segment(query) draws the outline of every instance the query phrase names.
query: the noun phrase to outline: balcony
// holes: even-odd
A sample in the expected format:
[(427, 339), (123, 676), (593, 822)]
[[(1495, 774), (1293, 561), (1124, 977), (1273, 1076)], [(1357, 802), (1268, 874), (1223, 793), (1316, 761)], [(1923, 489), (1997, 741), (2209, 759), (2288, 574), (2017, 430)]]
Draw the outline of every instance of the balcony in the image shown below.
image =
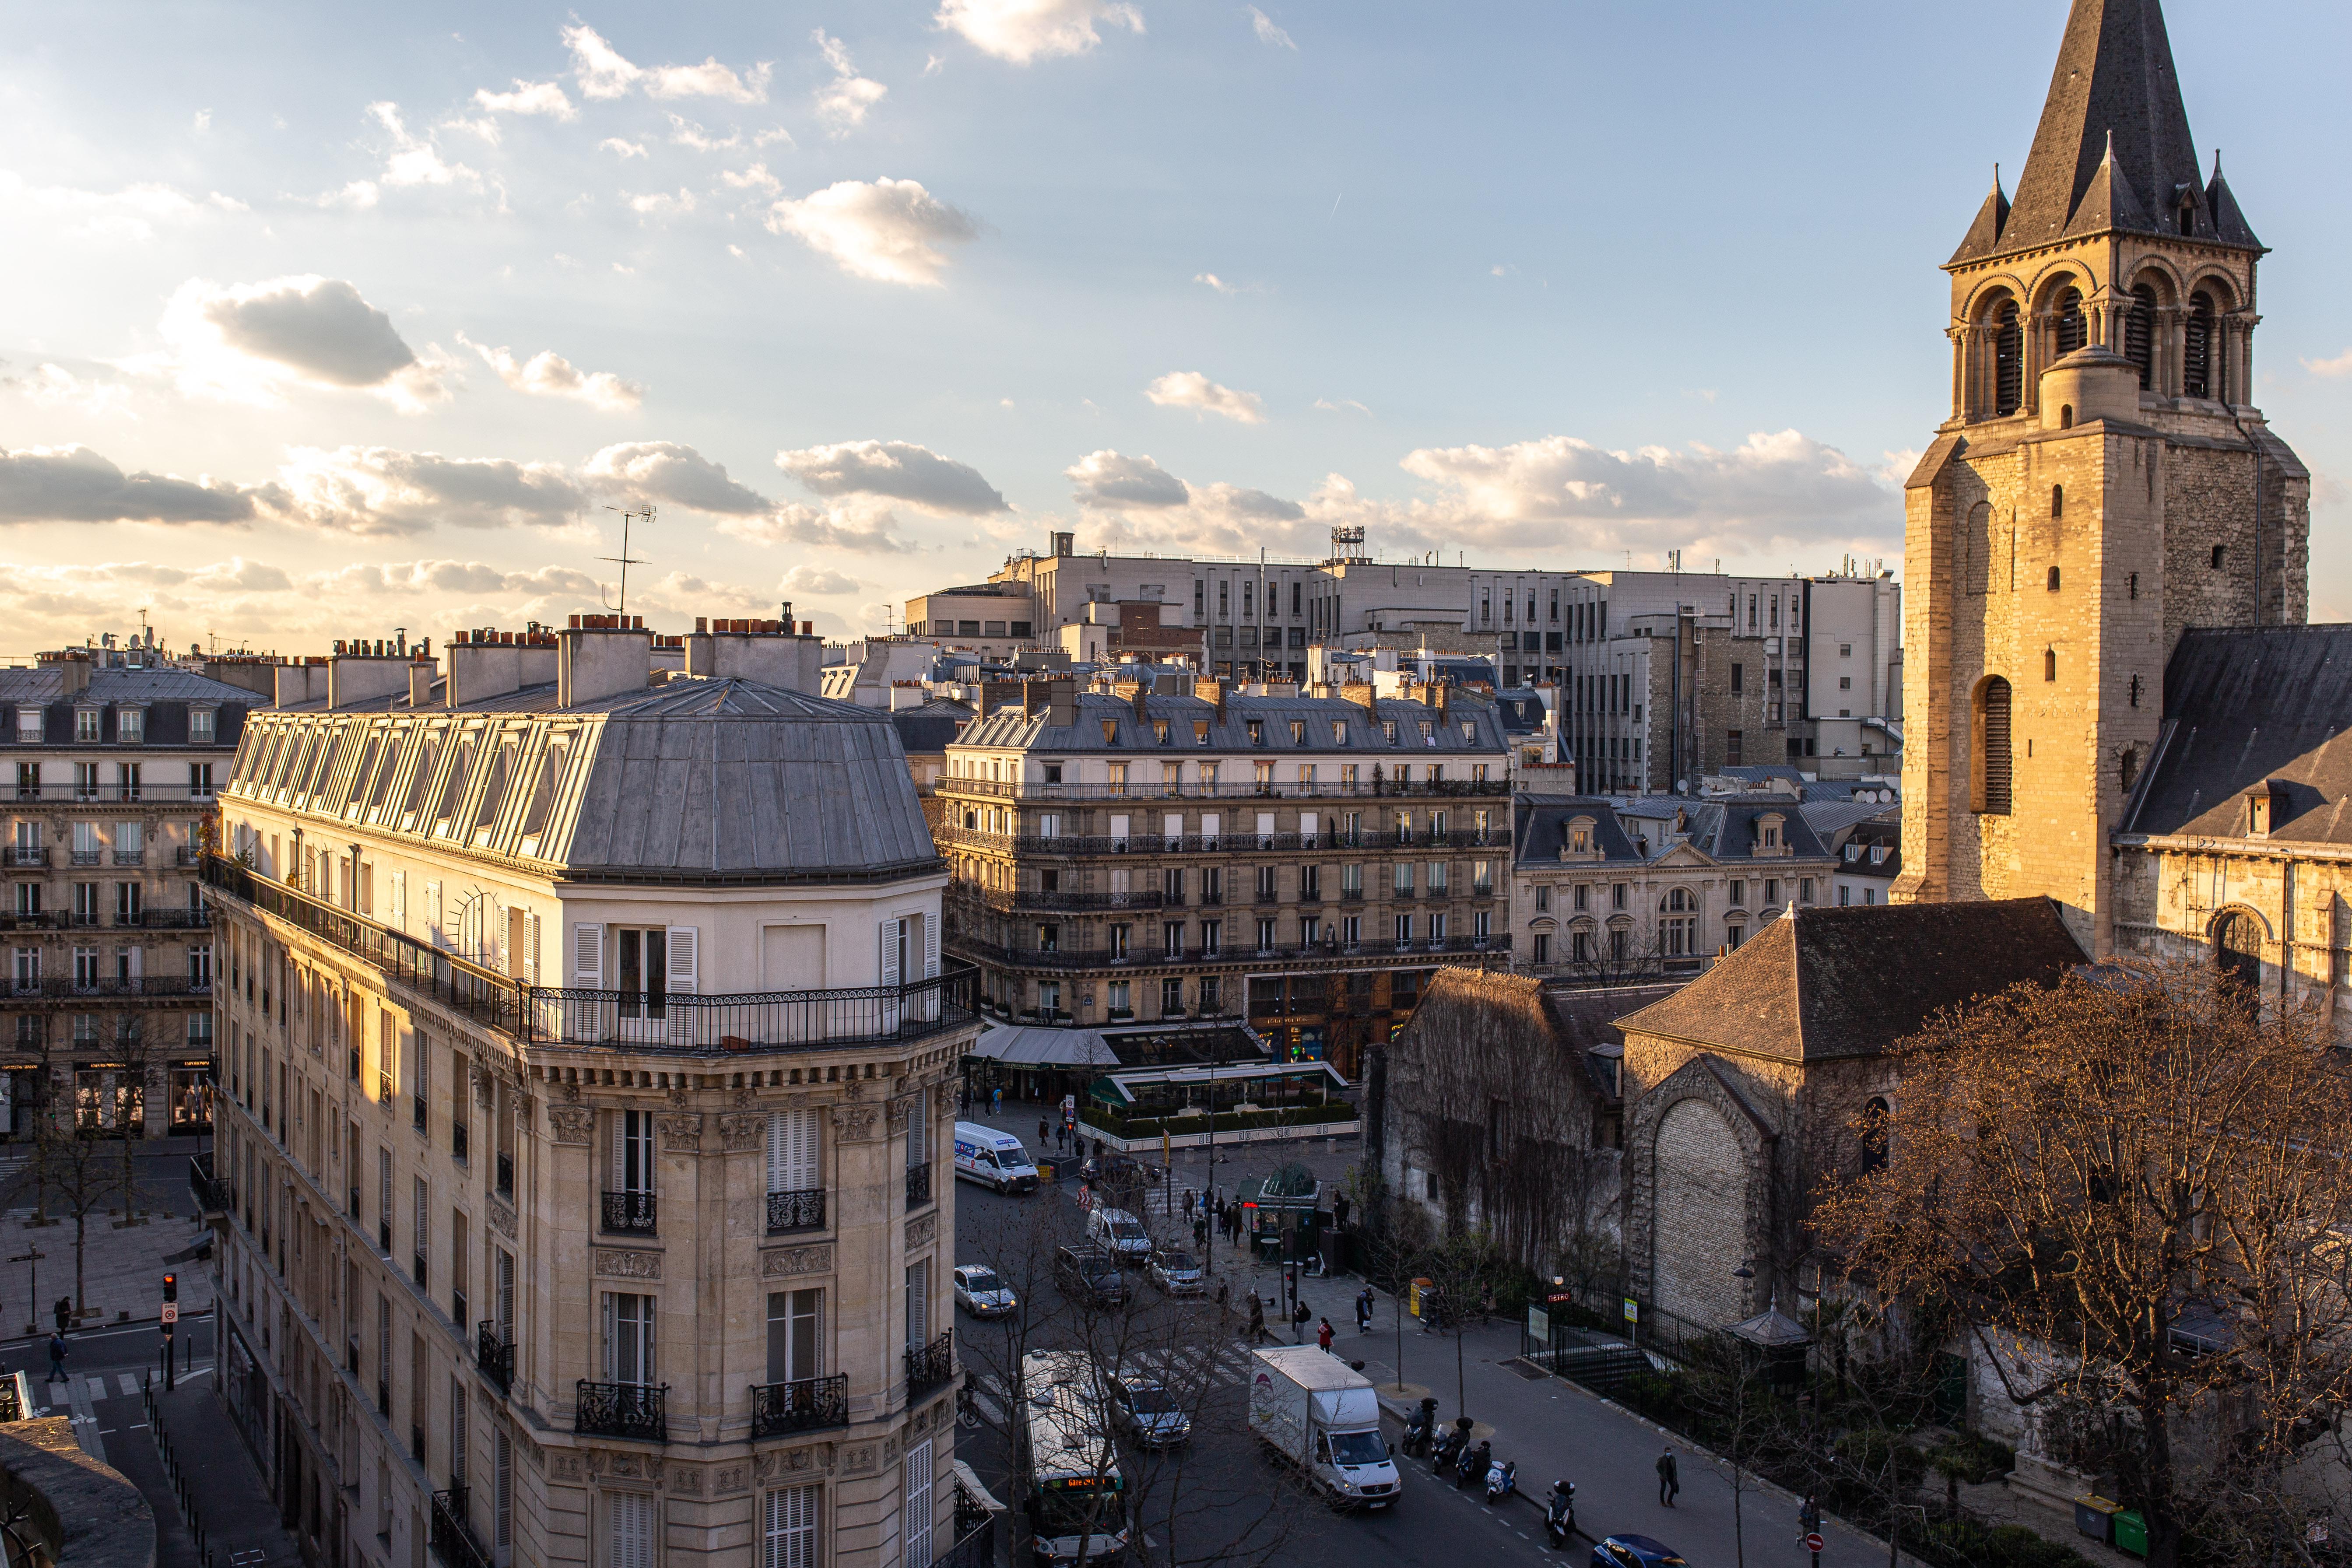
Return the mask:
[(145, 862), (145, 851), (142, 849), (131, 849), (116, 848), (111, 853), (111, 863), (118, 867), (142, 867)]
[(98, 849), (76, 849), (69, 852), (69, 864), (78, 867), (94, 867), (104, 863), (105, 852)]
[(752, 1436), (754, 1439), (847, 1425), (846, 1374), (827, 1377), (752, 1386)]
[(911, 1405), (953, 1377), (953, 1333), (950, 1331), (941, 1334), (926, 1345), (906, 1351), (904, 1356), (908, 1390), (908, 1403)]
[(926, 1163), (908, 1168), (905, 1174), (906, 1208), (911, 1212), (932, 1202), (932, 1164)]
[(826, 1193), (823, 1188), (773, 1192), (766, 1194), (766, 1230), (769, 1235), (780, 1235), (798, 1231), (822, 1230), (825, 1226)]
[(647, 1192), (606, 1192), (602, 1194), (602, 1229), (608, 1234), (631, 1234), (652, 1235), (656, 1228), (656, 1194)]
[(666, 1405), (667, 1386), (616, 1383), (601, 1383), (579, 1380), (575, 1394), (575, 1433), (633, 1438), (656, 1442), (667, 1442)]
[(189, 1163), (189, 1184), (200, 1215), (208, 1215), (226, 1213), (233, 1205), (228, 1194), (223, 1190), (225, 1184), (213, 1175), (213, 1154), (205, 1152), (191, 1155)]
[(737, 994), (683, 994), (529, 985), (253, 872), (235, 861), (213, 854), (202, 862), (205, 884), (294, 925), (370, 963), (393, 980), (525, 1044), (624, 1047), (634, 1054), (713, 1057), (750, 1052), (812, 1051), (909, 1043), (966, 1027), (978, 1019), (972, 1001), (977, 973), (960, 963), (940, 975), (896, 985)]
[[(1318, 779), (1307, 784), (1286, 779), (1262, 784), (1255, 778), (1224, 780), (1207, 784), (1192, 779), (1175, 785), (1134, 780), (1127, 784), (1045, 784), (1030, 781), (994, 781), (951, 775), (939, 780), (938, 792), (944, 798), (970, 796), (995, 799), (1073, 800), (1129, 800), (1141, 803), (1177, 798), (1233, 800), (1278, 798), (1319, 799), (1502, 796), (1510, 793), (1507, 779), (1402, 780), (1378, 773), (1351, 784), (1334, 779)], [(1399, 765), (1411, 765), (1401, 753)], [(1450, 759), (1443, 759), (1444, 765), (1457, 765)]]
[(204, 997), (211, 995), (211, 979), (184, 976), (150, 976), (119, 979), (92, 976), (86, 978), (48, 977), (34, 978), (0, 977), (0, 999), (21, 1000), (70, 1001), (97, 997)]
[(5, 864), (10, 868), (39, 868), (47, 866), (49, 852), (46, 847), (35, 846), (9, 846), (0, 855), (5, 857)]
[(198, 846), (180, 846), (174, 851), (173, 864), (181, 868), (194, 868), (200, 864), (203, 852)]
[(496, 1322), (486, 1321), (478, 1322), (476, 1349), (477, 1367), (503, 1394), (510, 1390), (515, 1364), (515, 1348), (512, 1340), (502, 1336)]
[(446, 1568), (492, 1568), (492, 1558), (475, 1541), (467, 1523), (468, 1489), (455, 1485), (447, 1490), (432, 1493), (429, 1542), (432, 1552)]

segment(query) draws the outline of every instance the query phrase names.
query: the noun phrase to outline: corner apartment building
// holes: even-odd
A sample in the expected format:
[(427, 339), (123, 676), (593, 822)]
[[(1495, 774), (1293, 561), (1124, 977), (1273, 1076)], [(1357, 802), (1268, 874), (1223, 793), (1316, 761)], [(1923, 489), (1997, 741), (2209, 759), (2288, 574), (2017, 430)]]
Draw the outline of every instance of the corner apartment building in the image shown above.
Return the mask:
[(1493, 704), (1435, 687), (1416, 700), (1376, 699), (1368, 686), (1335, 697), (1239, 695), (1212, 680), (1178, 693), (1132, 683), (1085, 692), (1062, 680), (1030, 682), (1022, 700), (975, 719), (951, 744), (937, 794), (950, 871), (948, 950), (980, 968), (982, 1005), (1002, 1017), (1085, 1026), (1242, 1017), (1280, 1050), (1326, 1057), (1352, 1077), (1362, 1044), (1389, 1037), (1437, 966), (1501, 963), (1509, 952), (1506, 897), (1509, 837), (1507, 738)]
[(214, 939), (197, 871), (216, 817), (215, 788), (225, 780), (253, 694), (159, 662), (155, 649), (76, 648), (41, 656), (36, 667), (0, 669), (0, 798), (5, 798), (6, 902), (0, 914), (8, 963), (0, 991), (0, 1095), (10, 1136), (30, 1136), (45, 1110), (86, 1129), (148, 1136), (201, 1130), (209, 1123)]
[(224, 955), (218, 1015), (224, 1101), (208, 1206), (218, 1215), (223, 1393), (312, 1563), (464, 1564), (924, 1564), (952, 1444), (950, 1078), (977, 1029), (967, 976), (941, 972), (942, 871), (889, 717), (787, 689), (805, 666), (796, 637), (708, 632), (684, 639), (687, 672), (656, 671), (652, 635), (616, 617), (583, 617), (561, 633), (453, 641), (446, 676), (417, 655), (336, 658), (324, 695), (251, 717), (223, 796), (227, 855), (205, 861)]

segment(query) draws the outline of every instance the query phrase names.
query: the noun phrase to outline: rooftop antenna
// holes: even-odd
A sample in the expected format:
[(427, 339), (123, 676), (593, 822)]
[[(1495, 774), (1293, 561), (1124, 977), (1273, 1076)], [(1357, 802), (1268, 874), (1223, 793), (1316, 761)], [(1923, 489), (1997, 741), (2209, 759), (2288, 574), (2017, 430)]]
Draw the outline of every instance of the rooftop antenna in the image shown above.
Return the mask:
[[(620, 566), (619, 602), (618, 605), (607, 605), (604, 606), (618, 614), (625, 614), (626, 569), (629, 564), (643, 563), (642, 559), (630, 557), (627, 552), (630, 526), (635, 518), (643, 517), (650, 523), (654, 521), (654, 508), (649, 504), (643, 511), (633, 512), (622, 508), (606, 505), (605, 510), (620, 511), (624, 521), (623, 538), (620, 555), (615, 557), (600, 557), (596, 559), (614, 563)], [(600, 585), (600, 604), (604, 601)]]

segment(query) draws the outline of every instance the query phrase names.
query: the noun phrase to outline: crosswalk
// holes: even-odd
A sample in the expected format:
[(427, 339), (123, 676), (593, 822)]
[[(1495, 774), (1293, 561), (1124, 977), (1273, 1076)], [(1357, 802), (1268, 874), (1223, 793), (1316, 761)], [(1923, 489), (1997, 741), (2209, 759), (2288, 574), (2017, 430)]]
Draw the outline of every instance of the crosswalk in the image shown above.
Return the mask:
[[(36, 1412), (43, 1415), (69, 1412), (77, 1425), (111, 1430), (122, 1426), (143, 1425), (142, 1373), (113, 1370), (105, 1373), (74, 1374), (61, 1381), (51, 1381), (43, 1373), (28, 1373), (27, 1380), (37, 1404), (46, 1401), (47, 1407)], [(176, 1374), (182, 1384), (209, 1375), (214, 1368), (208, 1360)]]
[(1181, 1394), (1194, 1389), (1225, 1386), (1246, 1386), (1250, 1380), (1251, 1358), (1239, 1343), (1212, 1344), (1194, 1343), (1138, 1352), (1128, 1358), (1129, 1369), (1150, 1376)]

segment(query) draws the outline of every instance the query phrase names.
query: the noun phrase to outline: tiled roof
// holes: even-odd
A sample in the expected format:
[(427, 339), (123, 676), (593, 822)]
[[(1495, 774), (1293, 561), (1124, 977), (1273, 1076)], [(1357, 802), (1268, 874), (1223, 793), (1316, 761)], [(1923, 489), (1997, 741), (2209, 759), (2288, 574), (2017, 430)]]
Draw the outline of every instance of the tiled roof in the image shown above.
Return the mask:
[(2126, 833), (2242, 837), (2248, 830), (2245, 793), (2268, 781), (2285, 802), (2275, 807), (2270, 841), (2351, 844), (2352, 840), (2352, 624), (2298, 626), (2187, 631), (2176, 647), (2165, 676), (2164, 729), (2152, 766), (2123, 826)]

